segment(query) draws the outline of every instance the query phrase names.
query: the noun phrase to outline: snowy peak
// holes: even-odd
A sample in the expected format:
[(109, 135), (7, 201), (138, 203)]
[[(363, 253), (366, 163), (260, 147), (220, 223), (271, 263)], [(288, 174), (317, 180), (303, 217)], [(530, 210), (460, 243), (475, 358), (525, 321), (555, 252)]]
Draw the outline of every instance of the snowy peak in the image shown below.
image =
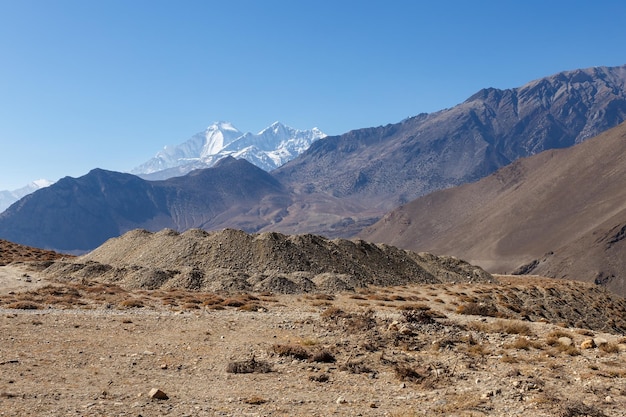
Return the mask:
[(204, 135), (205, 139), (200, 156), (203, 157), (215, 154), (241, 136), (243, 134), (231, 124), (227, 122), (216, 122), (211, 125), (205, 130)]
[(313, 141), (327, 136), (318, 129), (304, 130), (295, 129), (278, 122), (274, 122), (268, 127), (256, 134), (248, 133), (243, 134), (229, 122), (214, 122), (205, 131), (196, 134), (182, 144), (172, 147), (166, 147), (147, 162), (130, 171), (147, 179), (165, 179), (170, 177), (183, 175), (195, 169), (211, 167), (220, 159), (229, 156), (246, 160), (267, 171), (272, 170), (294, 158), (307, 149)]
[(39, 189), (47, 187), (53, 184), (55, 182), (44, 179), (40, 179), (34, 181), (23, 187), (15, 190), (9, 191), (0, 191), (0, 213), (2, 212), (12, 204), (17, 201), (23, 197), (36, 191)]

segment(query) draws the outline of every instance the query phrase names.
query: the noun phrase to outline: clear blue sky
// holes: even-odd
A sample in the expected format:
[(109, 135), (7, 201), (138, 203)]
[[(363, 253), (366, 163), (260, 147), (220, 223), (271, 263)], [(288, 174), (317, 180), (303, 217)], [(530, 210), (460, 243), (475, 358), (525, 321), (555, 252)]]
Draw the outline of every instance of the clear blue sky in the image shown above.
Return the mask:
[(480, 1), (225, 0), (0, 0), (0, 190), (18, 188), (39, 177), (54, 180), (64, 176), (81, 176), (96, 167), (126, 172), (149, 158), (165, 145), (181, 143), (216, 120), (230, 121), (241, 130), (256, 132), (277, 120), (299, 129), (318, 127), (329, 134), (340, 134), (353, 129), (397, 122), (406, 117), (454, 106), (483, 87), (512, 88), (560, 71), (595, 66), (626, 65), (626, 1), (591, 1), (568, 0)]

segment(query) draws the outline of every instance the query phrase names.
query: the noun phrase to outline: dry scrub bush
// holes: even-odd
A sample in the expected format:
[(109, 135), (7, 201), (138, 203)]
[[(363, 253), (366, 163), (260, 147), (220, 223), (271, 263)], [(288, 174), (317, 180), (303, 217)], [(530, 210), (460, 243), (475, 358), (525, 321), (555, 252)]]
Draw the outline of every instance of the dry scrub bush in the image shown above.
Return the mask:
[(573, 344), (569, 346), (561, 344), (558, 344), (554, 346), (558, 352), (559, 352), (572, 356), (576, 356), (581, 355), (581, 353), (579, 349), (574, 345)]
[(41, 305), (31, 301), (16, 301), (6, 305), (6, 308), (13, 309), (31, 310), (42, 309), (43, 307)]
[(335, 356), (329, 351), (325, 349), (314, 353), (311, 357), (311, 361), (315, 362), (328, 363), (334, 363), (336, 360)]
[(577, 402), (564, 405), (562, 410), (557, 417), (608, 417), (602, 411), (593, 406), (586, 405), (581, 402)]
[(561, 337), (567, 337), (573, 339), (574, 339), (574, 337), (572, 333), (557, 329), (548, 333), (546, 336), (547, 339), (553, 339), (551, 338), (557, 339)]
[(515, 341), (509, 344), (504, 345), (505, 348), (511, 348), (521, 350), (529, 350), (532, 348), (536, 348), (537, 344), (534, 343), (530, 340), (524, 337), (519, 337), (515, 339)]
[(272, 351), (281, 357), (289, 356), (299, 360), (305, 360), (310, 358), (310, 354), (307, 349), (301, 346), (293, 344), (276, 344), (272, 346)]
[(472, 315), (492, 317), (497, 317), (498, 312), (495, 306), (491, 304), (482, 303), (474, 302), (467, 302), (469, 303), (462, 304), (457, 307), (457, 314)]
[(422, 381), (430, 375), (426, 369), (419, 368), (415, 368), (405, 365), (396, 365), (394, 369), (395, 374), (397, 378), (403, 381), (409, 381), (418, 383)]
[(267, 402), (267, 400), (262, 398), (262, 397), (257, 396), (253, 396), (249, 398), (243, 400), (244, 403), (252, 405), (259, 405), (263, 404)]
[(341, 371), (345, 371), (349, 372), (353, 374), (370, 373), (372, 372), (372, 369), (370, 368), (362, 362), (347, 362), (347, 363), (340, 366), (339, 369)]
[(599, 348), (602, 351), (609, 354), (613, 353), (617, 353), (620, 351), (618, 346), (617, 343), (606, 343), (600, 345)]
[(521, 322), (506, 320), (498, 320), (492, 323), (473, 322), (468, 324), (469, 329), (486, 333), (503, 333), (529, 336), (533, 334), (530, 327), (526, 324)]
[(438, 312), (428, 309), (410, 310), (403, 310), (402, 315), (403, 319), (408, 323), (421, 324), (430, 324), (435, 323), (437, 318), (446, 318), (446, 316)]
[(122, 308), (141, 308), (145, 307), (145, 306), (142, 300), (136, 299), (128, 299), (120, 302), (119, 305)]
[(272, 372), (272, 368), (270, 364), (264, 361), (256, 361), (254, 357), (248, 360), (230, 362), (227, 367), (226, 370), (227, 373), (241, 374), (242, 373), (267, 373)]
[(318, 382), (322, 383), (330, 381), (329, 380), (329, 378), (328, 374), (323, 373), (323, 374), (309, 376), (309, 380), (310, 380), (314, 382)]

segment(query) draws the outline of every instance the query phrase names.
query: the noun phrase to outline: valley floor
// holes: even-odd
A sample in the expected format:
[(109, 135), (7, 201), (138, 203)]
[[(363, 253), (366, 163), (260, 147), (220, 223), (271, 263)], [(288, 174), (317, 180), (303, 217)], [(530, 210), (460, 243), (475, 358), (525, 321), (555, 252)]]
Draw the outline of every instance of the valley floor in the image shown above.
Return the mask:
[[(622, 416), (626, 405), (626, 339), (621, 331), (606, 331), (578, 328), (545, 320), (525, 321), (495, 316), (486, 310), (467, 311), (482, 306), (481, 296), (507, 295), (506, 289), (530, 286), (539, 291), (543, 282), (516, 281), (512, 276), (500, 288), (489, 284), (418, 285), (363, 289), (355, 293), (286, 295), (264, 294), (217, 295), (174, 290), (132, 291), (97, 283), (46, 283), (14, 266), (0, 272), (0, 412), (0, 416), (156, 416), (433, 416)], [(169, 399), (150, 399), (151, 388), (161, 389)], [(550, 287), (564, 293), (566, 288), (557, 283)]]

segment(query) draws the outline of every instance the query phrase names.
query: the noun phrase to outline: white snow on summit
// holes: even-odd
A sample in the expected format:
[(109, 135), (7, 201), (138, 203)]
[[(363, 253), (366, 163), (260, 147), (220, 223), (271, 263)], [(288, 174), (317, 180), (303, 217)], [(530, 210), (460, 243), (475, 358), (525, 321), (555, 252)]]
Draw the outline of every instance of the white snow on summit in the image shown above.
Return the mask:
[(23, 197), (36, 191), (39, 189), (47, 187), (53, 184), (55, 182), (44, 179), (40, 179), (34, 181), (23, 187), (16, 190), (8, 191), (9, 190), (0, 191), (0, 213), (7, 209), (11, 205)]
[(227, 156), (245, 159), (266, 171), (270, 171), (282, 165), (302, 153), (316, 140), (327, 136), (317, 128), (309, 130), (297, 130), (276, 122), (256, 134), (248, 133), (243, 134), (231, 124), (227, 122), (216, 122), (211, 125), (203, 132), (198, 133), (182, 144), (172, 147), (166, 147), (147, 162), (134, 169), (130, 172), (151, 180), (164, 179), (185, 174), (195, 169), (211, 167), (219, 160)]

